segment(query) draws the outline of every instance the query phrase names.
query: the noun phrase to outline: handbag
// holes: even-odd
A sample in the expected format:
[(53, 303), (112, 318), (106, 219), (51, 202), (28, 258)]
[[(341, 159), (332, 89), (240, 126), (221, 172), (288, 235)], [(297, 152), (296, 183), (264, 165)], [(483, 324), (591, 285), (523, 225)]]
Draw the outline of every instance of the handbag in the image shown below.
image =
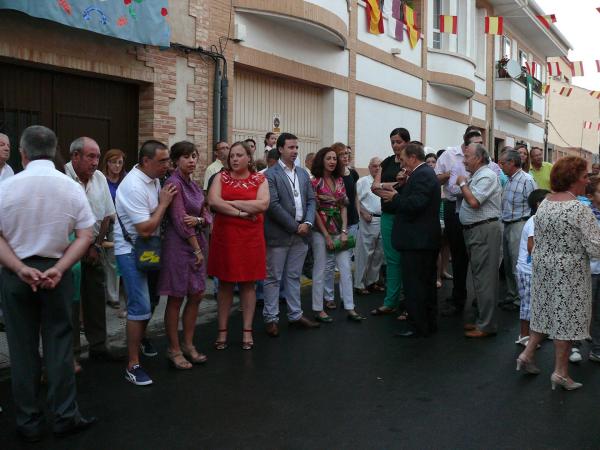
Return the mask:
[(138, 236), (134, 242), (131, 237), (131, 236), (126, 230), (120, 218), (117, 213), (117, 218), (121, 227), (124, 239), (133, 246), (136, 264), (137, 269), (142, 272), (146, 272), (160, 270), (161, 264), (161, 238), (157, 236), (144, 237)]
[(332, 252), (339, 251), (348, 250), (356, 247), (356, 241), (354, 237), (355, 236), (349, 235), (345, 246), (344, 245), (342, 249), (342, 242), (340, 238), (336, 239), (333, 241), (334, 247), (334, 249), (329, 251), (334, 251)]

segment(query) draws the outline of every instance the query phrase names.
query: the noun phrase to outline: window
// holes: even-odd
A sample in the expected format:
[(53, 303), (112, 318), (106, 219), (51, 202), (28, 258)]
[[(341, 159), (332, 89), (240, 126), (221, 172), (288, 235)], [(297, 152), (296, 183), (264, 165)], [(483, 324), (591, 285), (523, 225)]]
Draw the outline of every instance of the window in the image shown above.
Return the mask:
[(535, 67), (533, 77), (536, 79), (541, 81), (543, 79), (542, 76), (542, 65), (537, 62), (535, 62)]
[(502, 45), (502, 58), (506, 58), (511, 59), (512, 57), (512, 44), (511, 39), (506, 36), (503, 36), (502, 39), (503, 40)]
[(441, 37), (442, 35), (439, 29), (439, 24), (441, 12), (441, 6), (442, 0), (433, 0), (433, 36), (432, 45), (434, 49), (441, 49)]
[(522, 67), (526, 67), (526, 63), (528, 62), (528, 56), (526, 52), (522, 50), (519, 50), (518, 53), (518, 61), (521, 66)]

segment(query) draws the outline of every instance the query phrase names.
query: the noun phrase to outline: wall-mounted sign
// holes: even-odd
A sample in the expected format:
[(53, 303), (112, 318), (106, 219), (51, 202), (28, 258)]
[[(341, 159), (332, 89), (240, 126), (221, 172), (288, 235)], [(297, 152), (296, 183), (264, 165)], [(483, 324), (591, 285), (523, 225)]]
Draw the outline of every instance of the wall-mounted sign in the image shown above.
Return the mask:
[(275, 114), (273, 115), (272, 126), (272, 132), (276, 133), (280, 133), (281, 131), (281, 119), (279, 114)]

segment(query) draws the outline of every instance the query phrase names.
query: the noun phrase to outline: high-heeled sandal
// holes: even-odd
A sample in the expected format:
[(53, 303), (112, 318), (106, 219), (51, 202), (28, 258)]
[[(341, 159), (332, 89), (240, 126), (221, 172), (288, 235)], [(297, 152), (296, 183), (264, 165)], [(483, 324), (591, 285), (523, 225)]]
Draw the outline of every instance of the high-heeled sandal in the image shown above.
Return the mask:
[[(224, 341), (217, 340), (214, 344), (214, 348), (217, 350), (224, 350), (228, 348), (228, 345), (226, 340)], [(225, 333), (229, 330), (225, 329), (219, 329), (218, 332), (221, 333)]]
[(564, 389), (569, 391), (574, 390), (581, 388), (583, 384), (564, 377), (554, 372), (551, 376), (551, 386), (552, 390), (555, 390), (557, 385), (561, 386)]
[[(249, 341), (242, 341), (242, 349), (245, 350), (252, 350), (254, 345), (254, 344), (253, 340)], [(251, 329), (243, 329), (243, 333), (251, 333), (254, 331)]]
[(527, 373), (536, 375), (540, 373), (540, 369), (537, 366), (533, 361), (527, 360), (519, 356), (516, 361), (516, 370), (519, 371), (522, 369)]
[(166, 355), (167, 358), (172, 367), (179, 370), (188, 370), (192, 368), (192, 364), (184, 357), (182, 352), (180, 351), (175, 352), (168, 348)]
[(202, 364), (206, 362), (208, 358), (205, 354), (198, 352), (194, 345), (190, 345), (189, 347), (182, 343), (181, 347), (183, 355), (193, 364)]

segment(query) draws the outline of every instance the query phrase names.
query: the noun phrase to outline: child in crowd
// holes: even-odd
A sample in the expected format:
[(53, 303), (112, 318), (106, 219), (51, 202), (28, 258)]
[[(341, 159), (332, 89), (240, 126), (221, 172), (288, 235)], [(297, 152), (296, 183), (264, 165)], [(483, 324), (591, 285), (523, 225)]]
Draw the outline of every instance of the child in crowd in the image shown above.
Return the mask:
[(525, 224), (521, 235), (518, 260), (516, 265), (517, 269), (518, 277), (517, 281), (521, 303), (520, 306), (520, 333), (515, 343), (526, 347), (529, 337), (530, 309), (531, 297), (530, 293), (531, 281), (531, 255), (534, 245), (534, 217), (538, 208), (541, 203), (550, 192), (544, 189), (537, 189), (532, 191), (528, 198), (528, 205), (531, 210), (531, 216)]

